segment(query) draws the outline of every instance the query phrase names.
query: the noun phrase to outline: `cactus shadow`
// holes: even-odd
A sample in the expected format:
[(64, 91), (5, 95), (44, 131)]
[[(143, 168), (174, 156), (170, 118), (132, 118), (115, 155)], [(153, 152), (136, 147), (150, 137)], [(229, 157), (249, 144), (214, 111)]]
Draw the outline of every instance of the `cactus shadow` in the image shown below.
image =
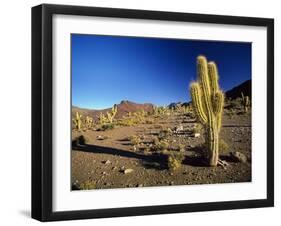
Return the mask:
[(72, 150), (77, 151), (85, 152), (89, 153), (108, 154), (116, 156), (120, 156), (124, 157), (137, 159), (141, 161), (142, 165), (146, 168), (149, 169), (153, 168), (159, 170), (163, 170), (167, 168), (166, 164), (165, 157), (164, 155), (146, 155), (139, 153), (124, 150), (108, 147), (93, 145), (88, 144), (84, 145), (76, 145), (72, 146)]
[(201, 156), (186, 156), (184, 160), (183, 159), (183, 164), (192, 166), (197, 167), (206, 167), (206, 163), (207, 164), (205, 159)]
[(229, 155), (220, 155), (219, 158), (224, 161), (229, 162), (238, 162), (236, 161)]
[(198, 167), (206, 167), (207, 163), (205, 158), (204, 157), (204, 147), (200, 145), (199, 146), (193, 147), (188, 149), (187, 154), (184, 160), (183, 159), (183, 164)]

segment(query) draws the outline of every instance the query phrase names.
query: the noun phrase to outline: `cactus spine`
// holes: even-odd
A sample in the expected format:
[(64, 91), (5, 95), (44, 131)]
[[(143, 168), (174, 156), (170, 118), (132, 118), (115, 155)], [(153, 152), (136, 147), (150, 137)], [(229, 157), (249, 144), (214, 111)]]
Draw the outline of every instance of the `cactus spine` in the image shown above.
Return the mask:
[(208, 150), (208, 162), (210, 166), (217, 166), (219, 159), (219, 134), (221, 127), (221, 122), (224, 103), (224, 93), (220, 90), (218, 82), (218, 74), (216, 65), (213, 61), (208, 63), (206, 58), (203, 56), (198, 56), (197, 61), (197, 67), (198, 81), (192, 83), (190, 87), (190, 91), (192, 99), (192, 104), (197, 116), (200, 121), (205, 127), (207, 136), (206, 138), (206, 142)]
[(82, 125), (82, 115), (78, 113), (80, 112), (76, 112), (76, 115), (74, 119), (73, 120), (75, 127), (77, 130), (80, 130)]
[(244, 110), (247, 114), (248, 111), (249, 106), (250, 108), (250, 101), (249, 96), (244, 96), (243, 92), (241, 92), (242, 100), (242, 105), (244, 106)]

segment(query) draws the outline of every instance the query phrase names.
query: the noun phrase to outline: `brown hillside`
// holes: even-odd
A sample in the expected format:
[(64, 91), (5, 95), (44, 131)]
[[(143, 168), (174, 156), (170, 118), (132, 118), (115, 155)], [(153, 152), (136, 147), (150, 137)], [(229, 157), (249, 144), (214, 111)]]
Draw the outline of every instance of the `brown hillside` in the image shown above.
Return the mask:
[[(135, 112), (143, 110), (147, 112), (152, 112), (153, 110), (153, 104), (147, 103), (142, 104), (136, 103), (129, 101), (125, 100), (127, 101), (121, 101), (120, 104), (117, 104), (117, 110), (116, 119), (121, 118), (126, 115), (130, 112)], [(94, 118), (94, 120), (97, 120), (101, 112), (105, 114), (107, 112), (111, 111), (111, 108), (103, 109), (104, 110), (85, 109), (74, 106), (72, 108), (72, 115), (74, 116), (75, 113), (78, 112), (82, 114), (84, 116), (90, 116)]]

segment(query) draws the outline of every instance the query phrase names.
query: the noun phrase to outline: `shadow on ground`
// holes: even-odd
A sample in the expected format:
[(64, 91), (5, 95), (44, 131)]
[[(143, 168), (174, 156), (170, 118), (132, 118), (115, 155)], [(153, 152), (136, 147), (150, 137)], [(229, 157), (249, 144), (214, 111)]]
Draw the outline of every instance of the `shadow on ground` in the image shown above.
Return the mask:
[(137, 159), (141, 161), (144, 167), (151, 169), (152, 168), (156, 169), (161, 170), (167, 169), (166, 158), (166, 156), (162, 154), (152, 155), (146, 155), (139, 153), (132, 152), (124, 150), (108, 147), (93, 145), (81, 145), (77, 146), (73, 146), (72, 149), (76, 151), (81, 151), (90, 153), (107, 154), (124, 157)]
[[(75, 151), (80, 151), (90, 153), (104, 154), (108, 154), (116, 156), (120, 156), (124, 157), (137, 159), (141, 161), (142, 165), (147, 169), (152, 169), (163, 170), (168, 169), (167, 162), (167, 158), (168, 158), (167, 154), (159, 153), (152, 153), (148, 155), (124, 150), (108, 147), (93, 145), (88, 144), (86, 145), (82, 145), (74, 146), (71, 148)], [(195, 147), (193, 148), (188, 150), (184, 161), (182, 162), (183, 164), (198, 167), (206, 167), (206, 163), (202, 157), (201, 152), (202, 154), (202, 148), (200, 147)]]

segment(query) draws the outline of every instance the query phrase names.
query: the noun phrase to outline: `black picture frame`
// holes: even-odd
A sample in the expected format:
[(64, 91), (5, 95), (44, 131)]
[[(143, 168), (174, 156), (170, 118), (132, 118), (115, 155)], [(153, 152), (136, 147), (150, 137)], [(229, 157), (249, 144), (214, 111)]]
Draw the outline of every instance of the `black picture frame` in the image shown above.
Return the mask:
[[(269, 207), (274, 206), (274, 19), (230, 16), (208, 15), (184, 13), (151, 11), (110, 8), (87, 7), (43, 4), (32, 8), (32, 218), (43, 221), (71, 220), (75, 219), (98, 218), (130, 216), (141, 215), (203, 211), (237, 209), (264, 207)], [(267, 140), (267, 198), (255, 200), (217, 202), (186, 204), (172, 204), (168, 205), (119, 208), (88, 210), (79, 210), (56, 212), (52, 210), (52, 114), (53, 107), (52, 102), (52, 19), (54, 14), (74, 15), (136, 19), (205, 23), (235, 25), (259, 26), (267, 28)]]

